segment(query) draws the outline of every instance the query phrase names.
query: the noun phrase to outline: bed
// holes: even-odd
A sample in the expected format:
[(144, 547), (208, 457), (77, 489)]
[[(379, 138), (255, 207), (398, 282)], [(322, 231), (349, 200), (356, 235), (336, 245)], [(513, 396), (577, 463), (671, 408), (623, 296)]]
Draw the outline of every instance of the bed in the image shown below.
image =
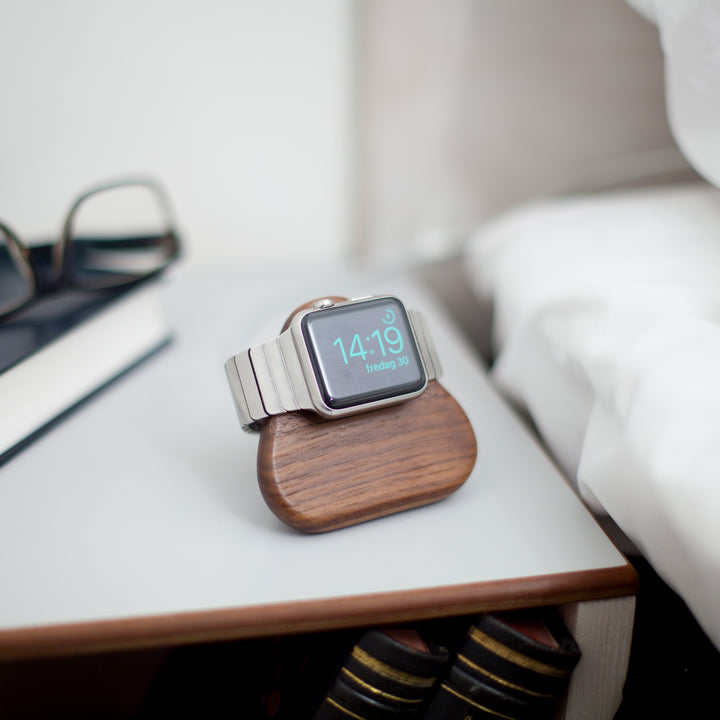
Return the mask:
[(720, 191), (703, 181), (546, 200), (515, 209), (476, 231), (469, 242), (463, 268), (475, 295), (491, 313), (491, 372), (495, 382), (528, 416), (564, 474), (598, 519), (608, 522), (625, 551), (641, 553), (668, 584), (679, 593), (717, 648), (720, 644)]

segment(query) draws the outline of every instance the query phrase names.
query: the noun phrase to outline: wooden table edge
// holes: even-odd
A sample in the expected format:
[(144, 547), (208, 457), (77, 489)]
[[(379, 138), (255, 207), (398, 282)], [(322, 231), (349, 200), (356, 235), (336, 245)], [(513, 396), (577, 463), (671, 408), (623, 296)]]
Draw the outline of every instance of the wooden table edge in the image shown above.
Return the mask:
[(502, 610), (564, 604), (634, 595), (637, 591), (638, 575), (629, 563), (621, 566), (548, 575), (398, 591), (206, 610), (0, 630), (0, 660), (26, 659), (113, 651), (147, 649), (226, 640), (236, 640), (407, 622)]

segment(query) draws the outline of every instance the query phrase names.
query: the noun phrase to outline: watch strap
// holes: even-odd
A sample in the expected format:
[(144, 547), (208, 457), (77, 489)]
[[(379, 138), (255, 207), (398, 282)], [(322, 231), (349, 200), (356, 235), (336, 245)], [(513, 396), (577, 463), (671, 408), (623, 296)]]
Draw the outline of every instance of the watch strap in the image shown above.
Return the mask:
[(259, 430), (259, 422), (270, 416), (305, 409), (312, 409), (312, 404), (290, 330), (286, 330), (278, 337), (272, 340), (252, 347), (228, 359), (225, 365), (239, 419), (244, 430)]
[(442, 370), (434, 343), (431, 335), (427, 326), (427, 322), (424, 315), (418, 311), (408, 310), (408, 315), (413, 329), (421, 356), (426, 372), (428, 381), (440, 378), (442, 374)]

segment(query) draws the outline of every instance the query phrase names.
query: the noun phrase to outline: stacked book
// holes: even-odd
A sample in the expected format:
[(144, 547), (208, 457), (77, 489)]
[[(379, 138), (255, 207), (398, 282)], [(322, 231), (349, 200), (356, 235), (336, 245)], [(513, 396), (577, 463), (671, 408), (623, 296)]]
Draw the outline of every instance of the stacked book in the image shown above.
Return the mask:
[(0, 462), (8, 458), (77, 405), (168, 342), (171, 333), (160, 301), (158, 280), (149, 279), (141, 283), (118, 289), (93, 292), (63, 291), (41, 300), (0, 324)]

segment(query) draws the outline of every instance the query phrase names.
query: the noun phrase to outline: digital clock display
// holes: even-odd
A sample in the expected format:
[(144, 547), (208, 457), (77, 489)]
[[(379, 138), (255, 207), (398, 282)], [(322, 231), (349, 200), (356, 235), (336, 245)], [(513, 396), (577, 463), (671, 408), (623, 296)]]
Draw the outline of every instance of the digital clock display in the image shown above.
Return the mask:
[(425, 383), (425, 375), (406, 312), (401, 302), (394, 298), (379, 298), (356, 304), (325, 309), (306, 315), (302, 320), (302, 330), (323, 398), (328, 407), (338, 409), (402, 395), (422, 389)]

